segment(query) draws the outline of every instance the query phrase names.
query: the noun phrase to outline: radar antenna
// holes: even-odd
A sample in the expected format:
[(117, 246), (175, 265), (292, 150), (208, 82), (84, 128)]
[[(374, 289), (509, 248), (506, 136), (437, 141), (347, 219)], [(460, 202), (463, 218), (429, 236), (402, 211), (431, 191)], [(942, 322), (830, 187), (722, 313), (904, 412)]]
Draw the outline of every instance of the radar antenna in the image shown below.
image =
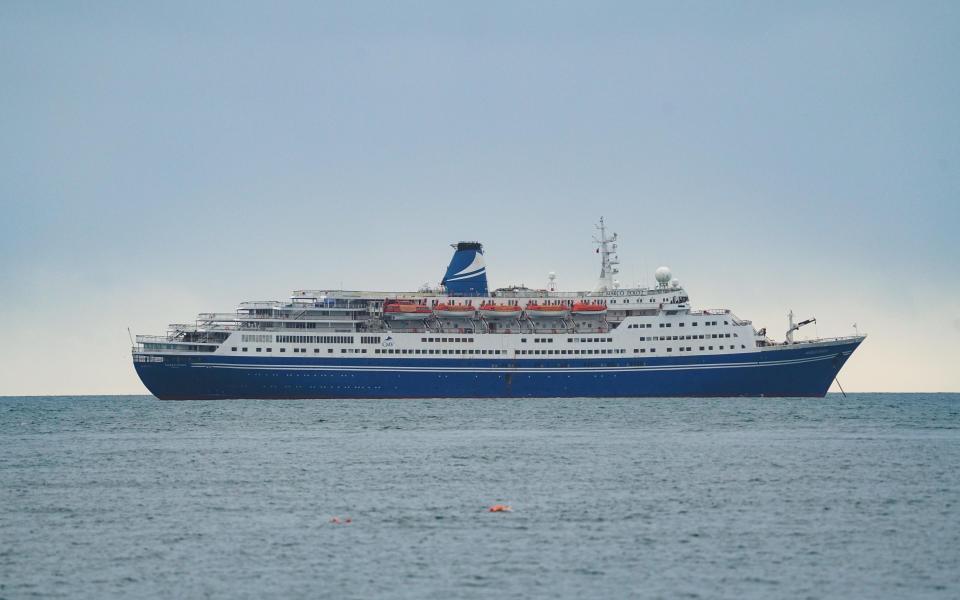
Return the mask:
[(794, 344), (793, 333), (805, 325), (816, 322), (815, 318), (805, 320), (798, 323), (794, 323), (794, 314), (792, 310), (788, 313), (789, 324), (789, 328), (786, 334), (786, 343), (790, 344)]
[(597, 252), (601, 255), (601, 270), (596, 290), (598, 292), (608, 291), (614, 288), (614, 276), (620, 272), (616, 267), (620, 262), (616, 253), (617, 249), (617, 233), (607, 236), (605, 223), (603, 217), (601, 217), (599, 223), (596, 227), (599, 232), (599, 238), (594, 235), (593, 240), (598, 246)]

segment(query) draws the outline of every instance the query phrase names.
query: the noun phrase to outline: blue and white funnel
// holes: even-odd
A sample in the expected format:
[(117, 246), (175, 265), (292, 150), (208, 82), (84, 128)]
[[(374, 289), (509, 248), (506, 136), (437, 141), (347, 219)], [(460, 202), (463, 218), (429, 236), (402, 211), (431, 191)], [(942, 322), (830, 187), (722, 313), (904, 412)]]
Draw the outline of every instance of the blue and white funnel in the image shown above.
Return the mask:
[(453, 246), (456, 250), (441, 283), (450, 295), (459, 296), (487, 296), (488, 290), (482, 246), (479, 242), (459, 242)]

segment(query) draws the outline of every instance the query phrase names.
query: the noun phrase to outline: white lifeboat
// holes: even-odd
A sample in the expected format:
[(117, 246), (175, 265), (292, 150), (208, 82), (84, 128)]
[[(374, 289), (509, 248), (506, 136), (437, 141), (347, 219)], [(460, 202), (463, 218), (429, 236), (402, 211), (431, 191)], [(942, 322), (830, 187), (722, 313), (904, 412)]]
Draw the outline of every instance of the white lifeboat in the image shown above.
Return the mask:
[(398, 321), (402, 320), (409, 321), (423, 321), (433, 317), (433, 311), (428, 307), (424, 305), (412, 302), (404, 301), (394, 301), (384, 305), (383, 310), (383, 318)]
[(561, 305), (540, 305), (535, 303), (531, 303), (526, 306), (525, 310), (528, 317), (532, 319), (561, 319), (567, 317), (570, 313), (568, 307)]
[(445, 319), (470, 319), (475, 317), (476, 310), (473, 306), (463, 305), (439, 304), (434, 309), (434, 313), (438, 318)]
[(479, 312), (481, 316), (487, 319), (514, 319), (519, 318), (522, 313), (522, 309), (518, 306), (490, 304), (484, 304), (479, 307)]
[(601, 316), (607, 313), (607, 309), (606, 305), (600, 303), (584, 302), (577, 302), (572, 305), (571, 313), (578, 316)]

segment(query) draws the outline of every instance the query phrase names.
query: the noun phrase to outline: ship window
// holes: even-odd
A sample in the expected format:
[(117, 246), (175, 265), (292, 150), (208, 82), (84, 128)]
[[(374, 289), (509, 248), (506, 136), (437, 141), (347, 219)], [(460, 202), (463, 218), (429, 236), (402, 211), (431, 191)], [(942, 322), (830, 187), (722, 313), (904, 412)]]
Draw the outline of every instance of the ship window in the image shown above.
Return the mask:
[(656, 352), (656, 348), (651, 348), (650, 351), (651, 353)]
[(679, 325), (679, 327), (684, 327), (685, 324), (682, 322), (680, 322)]
[(635, 352), (633, 353), (639, 353), (639, 349), (634, 348), (636, 349), (632, 350)]
[(314, 351), (314, 353), (319, 353), (320, 351), (320, 349), (319, 348), (315, 348)]
[(701, 351), (705, 350), (704, 349), (704, 346), (700, 346), (699, 349)]
[(713, 350), (714, 348), (713, 346), (709, 346), (708, 348), (709, 350)]
[(662, 324), (661, 322), (659, 325), (660, 328), (663, 328), (664, 326), (663, 322)]
[(332, 348), (328, 348), (328, 353), (333, 353), (334, 351), (334, 349)]
[(425, 343), (426, 341), (427, 343), (427, 338), (421, 338), (421, 342)]
[(232, 347), (231, 350), (232, 351), (236, 352), (237, 351), (237, 347)]
[(268, 347), (267, 349), (266, 347), (266, 352), (270, 353), (271, 351), (272, 353), (272, 348)]
[(744, 349), (745, 349), (745, 345), (741, 344), (741, 348)]
[(261, 352), (262, 350), (262, 348), (258, 348), (260, 347), (256, 348), (256, 352)]
[(375, 349), (374, 353), (378, 354), (382, 351), (378, 348), (376, 349)]
[(672, 352), (672, 348), (670, 347), (669, 347), (665, 350), (668, 352)]
[(728, 321), (725, 320), (724, 323), (724, 325), (728, 325), (729, 324)]

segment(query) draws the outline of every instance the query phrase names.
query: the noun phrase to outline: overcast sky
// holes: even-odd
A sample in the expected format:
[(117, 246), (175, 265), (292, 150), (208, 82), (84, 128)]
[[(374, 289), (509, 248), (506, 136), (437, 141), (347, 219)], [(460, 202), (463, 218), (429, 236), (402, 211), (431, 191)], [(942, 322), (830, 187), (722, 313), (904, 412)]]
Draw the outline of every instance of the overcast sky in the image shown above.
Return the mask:
[(652, 285), (654, 268), (667, 264), (689, 290), (695, 308), (730, 308), (782, 340), (788, 310), (819, 320), (808, 335), (848, 335), (855, 321), (870, 337), (839, 375), (847, 391), (960, 391), (960, 3), (586, 2), (245, 3), (7, 2), (0, 3), (0, 290), (3, 300), (0, 394), (144, 393), (130, 363), (128, 333), (162, 333), (169, 322), (189, 322), (200, 311), (230, 311), (241, 300), (283, 298), (300, 288), (409, 289), (439, 281), (457, 239), (483, 241), (492, 285), (545, 285), (547, 271), (556, 271), (561, 290), (592, 288), (600, 265), (591, 243), (593, 224), (602, 214), (621, 236), (622, 283)]

